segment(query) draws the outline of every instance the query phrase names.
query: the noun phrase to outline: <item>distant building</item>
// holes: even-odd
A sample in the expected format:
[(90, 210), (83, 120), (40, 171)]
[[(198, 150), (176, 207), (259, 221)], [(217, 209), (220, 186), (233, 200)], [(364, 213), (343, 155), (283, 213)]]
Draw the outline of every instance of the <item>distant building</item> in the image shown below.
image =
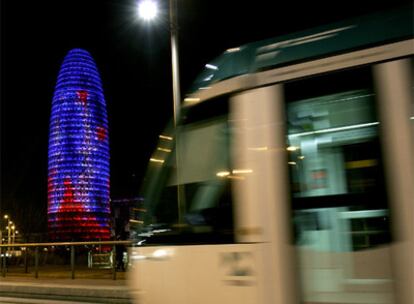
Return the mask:
[(48, 219), (49, 237), (56, 241), (64, 241), (109, 240), (111, 236), (110, 217), (110, 184), (108, 127), (106, 105), (100, 78), (95, 62), (87, 51), (80, 49), (72, 49), (66, 56), (60, 69), (52, 103), (50, 122), (48, 161)]

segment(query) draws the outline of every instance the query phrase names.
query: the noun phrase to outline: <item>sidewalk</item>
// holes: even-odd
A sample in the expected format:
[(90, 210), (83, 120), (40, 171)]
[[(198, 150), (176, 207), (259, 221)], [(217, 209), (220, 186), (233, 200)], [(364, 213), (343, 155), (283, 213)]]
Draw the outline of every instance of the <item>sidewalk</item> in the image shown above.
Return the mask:
[(53, 278), (49, 272), (48, 275), (44, 274), (43, 277), (39, 274), (38, 280), (32, 277), (11, 275), (4, 277), (0, 277), (0, 296), (5, 297), (12, 297), (40, 299), (66, 300), (93, 303), (110, 303), (131, 304), (132, 302), (129, 295), (125, 273), (117, 273), (117, 280), (113, 280), (109, 278), (102, 278), (98, 279), (84, 278), (78, 275), (76, 279), (64, 278)]

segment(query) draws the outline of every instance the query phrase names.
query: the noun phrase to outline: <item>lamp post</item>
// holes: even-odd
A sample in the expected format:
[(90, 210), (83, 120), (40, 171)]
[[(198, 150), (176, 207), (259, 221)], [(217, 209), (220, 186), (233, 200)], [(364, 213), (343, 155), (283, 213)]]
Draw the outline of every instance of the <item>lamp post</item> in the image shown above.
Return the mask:
[(174, 126), (176, 126), (178, 122), (180, 106), (181, 101), (180, 86), (179, 70), (178, 49), (178, 32), (177, 9), (177, 4), (176, 0), (169, 0), (170, 27), (171, 43), (172, 68), (173, 93), (174, 113)]
[(11, 243), (13, 246), (15, 239), (15, 234), (16, 230), (15, 229), (15, 225), (12, 225), (11, 227), (12, 233)]
[(9, 221), (8, 224), (7, 228), (8, 232), (8, 237), (7, 242), (9, 246), (11, 242), (11, 233), (12, 227), (15, 227), (11, 225), (14, 223), (11, 221)]
[[(176, 129), (178, 123), (181, 103), (179, 69), (178, 50), (178, 31), (177, 8), (177, 0), (169, 0), (169, 14), (170, 34), (172, 74), (173, 103), (174, 121), (174, 129)], [(180, 184), (179, 155), (180, 155), (179, 150), (178, 135), (175, 131), (175, 139), (176, 153), (175, 159), (176, 165), (177, 187), (178, 222), (181, 226), (184, 222), (183, 214), (186, 208), (184, 189), (183, 185)], [(140, 18), (146, 21), (151, 21), (157, 16), (157, 5), (155, 0), (143, 0), (138, 3), (138, 12)]]
[[(173, 98), (174, 126), (176, 126), (178, 122), (181, 98), (180, 89), (179, 69), (178, 50), (178, 33), (177, 10), (177, 4), (176, 0), (169, 0), (169, 11), (170, 35), (172, 67), (172, 78)], [(138, 3), (138, 13), (140, 18), (146, 21), (151, 21), (157, 16), (158, 10), (156, 2), (153, 0), (143, 0)]]
[[(8, 229), (9, 215), (5, 214), (3, 218), (4, 218), (5, 222), (5, 230), (9, 230)], [(3, 234), (2, 236), (2, 241), (3, 243)], [(5, 239), (7, 237), (5, 236), (4, 236)]]
[[(3, 242), (3, 226), (1, 222), (0, 223), (0, 244), (4, 243)], [(8, 221), (8, 216), (6, 213), (3, 218), (7, 221)], [(7, 229), (6, 226), (5, 229)]]

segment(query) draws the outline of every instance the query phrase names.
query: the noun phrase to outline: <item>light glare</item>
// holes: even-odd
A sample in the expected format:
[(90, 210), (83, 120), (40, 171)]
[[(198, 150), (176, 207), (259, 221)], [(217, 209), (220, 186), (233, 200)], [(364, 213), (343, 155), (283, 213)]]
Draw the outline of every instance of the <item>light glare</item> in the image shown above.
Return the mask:
[(139, 17), (147, 21), (154, 19), (156, 17), (158, 10), (158, 8), (156, 2), (149, 0), (143, 0), (145, 1), (140, 1), (138, 4), (138, 13)]
[(158, 147), (157, 150), (169, 153), (173, 150), (170, 149), (162, 148)]
[(214, 65), (210, 64), (206, 64), (205, 67), (209, 69), (218, 70), (218, 67)]
[(164, 160), (161, 159), (151, 158), (150, 159), (151, 162), (160, 163), (164, 163)]
[(244, 174), (251, 173), (254, 171), (251, 169), (236, 169), (231, 172), (234, 174)]
[(200, 101), (200, 98), (186, 98), (183, 100), (187, 103), (196, 103)]
[(172, 141), (174, 139), (172, 137), (163, 135), (159, 135), (159, 138)]
[(216, 176), (221, 177), (229, 176), (230, 174), (230, 172), (226, 171), (221, 171), (217, 173), (216, 172)]
[(297, 151), (299, 148), (300, 147), (290, 146), (286, 148), (288, 152), (289, 151)]

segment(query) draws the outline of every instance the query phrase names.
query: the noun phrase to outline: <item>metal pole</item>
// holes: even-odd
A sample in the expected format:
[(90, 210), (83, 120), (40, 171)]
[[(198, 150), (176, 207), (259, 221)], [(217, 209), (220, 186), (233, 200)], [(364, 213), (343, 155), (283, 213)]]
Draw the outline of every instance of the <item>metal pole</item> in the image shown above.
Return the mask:
[(112, 254), (112, 265), (113, 263), (112, 272), (112, 279), (115, 280), (116, 280), (116, 269), (117, 265), (115, 264), (117, 264), (116, 255), (116, 245), (113, 245)]
[(10, 220), (8, 223), (8, 228), (7, 226), (8, 232), (8, 243), (10, 246), (11, 240), (11, 224), (10, 226), (11, 222)]
[(74, 279), (75, 279), (75, 248), (72, 244), (71, 249), (71, 278)]
[[(2, 257), (2, 276), (5, 277), (6, 275), (6, 258), (5, 253), (6, 255), (6, 248), (3, 253), (3, 249), (2, 251), (3, 256)], [(0, 248), (2, 249), (4, 248)]]
[(39, 258), (39, 247), (35, 247), (35, 278), (38, 278), (38, 274)]
[(175, 136), (175, 141), (176, 155), (175, 159), (176, 165), (177, 191), (178, 219), (179, 225), (184, 223), (183, 215), (185, 211), (186, 207), (185, 201), (184, 188), (180, 183), (180, 175), (179, 166), (180, 162), (179, 157), (180, 157), (179, 148), (178, 134), (176, 128), (179, 121), (180, 109), (181, 102), (180, 85), (179, 70), (178, 47), (178, 30), (177, 7), (177, 0), (169, 0), (170, 25), (171, 45), (172, 71), (173, 93), (174, 126)]
[(174, 116), (174, 127), (178, 122), (179, 114), (181, 98), (180, 91), (179, 67), (178, 52), (178, 33), (177, 10), (177, 4), (176, 0), (169, 0), (170, 25), (171, 45), (172, 67), (173, 94)]
[[(8, 233), (8, 238), (7, 242), (9, 246), (11, 242), (11, 221), (8, 221), (8, 227), (7, 225)], [(7, 248), (7, 253), (9, 253), (10, 249), (10, 247)]]
[(27, 247), (24, 251), (24, 261), (25, 273), (28, 273), (28, 264), (27, 260), (28, 250), (29, 250)]
[[(4, 267), (3, 266), (3, 247), (1, 247), (0, 250), (0, 266), (1, 272), (4, 278), (5, 274), (3, 274)], [(2, 225), (1, 221), (0, 224), (0, 244), (3, 244), (2, 226)]]

